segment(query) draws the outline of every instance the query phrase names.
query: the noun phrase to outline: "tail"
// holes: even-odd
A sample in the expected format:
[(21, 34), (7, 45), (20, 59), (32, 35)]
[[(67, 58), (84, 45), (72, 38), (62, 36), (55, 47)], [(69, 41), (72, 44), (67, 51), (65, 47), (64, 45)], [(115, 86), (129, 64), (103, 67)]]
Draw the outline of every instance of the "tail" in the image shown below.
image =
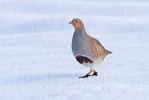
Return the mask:
[(112, 52), (107, 50), (108, 55), (109, 54), (112, 54)]
[(112, 52), (107, 50), (106, 49), (105, 56), (109, 54), (112, 54)]

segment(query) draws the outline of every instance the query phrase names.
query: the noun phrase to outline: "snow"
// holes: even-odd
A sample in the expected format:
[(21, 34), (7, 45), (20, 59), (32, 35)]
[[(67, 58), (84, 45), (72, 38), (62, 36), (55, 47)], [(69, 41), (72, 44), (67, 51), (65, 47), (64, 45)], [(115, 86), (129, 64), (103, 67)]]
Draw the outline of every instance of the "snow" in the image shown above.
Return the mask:
[[(0, 100), (92, 100), (90, 99), (99, 100), (149, 100), (149, 52), (148, 54), (149, 48), (149, 4), (148, 0), (111, 0), (98, 0), (54, 0), (56, 1), (48, 0), (1, 0), (0, 3), (0, 72)], [(73, 25), (67, 24), (74, 18), (79, 18), (83, 20), (87, 33), (93, 37), (97, 38), (103, 45), (107, 49), (113, 52), (112, 54), (107, 56), (102, 64), (95, 69), (99, 75), (98, 77), (91, 77), (83, 79), (79, 79), (78, 77), (84, 75), (89, 72), (89, 68), (84, 67), (77, 62), (73, 56), (71, 49), (71, 43), (74, 30)]]

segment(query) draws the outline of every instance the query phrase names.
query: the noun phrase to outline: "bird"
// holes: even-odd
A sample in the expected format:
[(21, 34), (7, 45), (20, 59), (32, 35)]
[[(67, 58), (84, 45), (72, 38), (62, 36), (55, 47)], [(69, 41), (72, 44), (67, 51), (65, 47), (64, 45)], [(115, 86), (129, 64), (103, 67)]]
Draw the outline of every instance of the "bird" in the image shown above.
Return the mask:
[[(72, 40), (72, 51), (74, 56), (79, 63), (85, 66), (90, 68), (90, 70), (86, 75), (78, 77), (81, 78), (88, 78), (89, 76), (98, 76), (98, 74), (95, 70), (95, 67), (99, 66), (103, 61), (104, 59), (107, 55), (113, 53), (110, 51), (105, 49), (98, 40), (90, 36), (86, 33), (85, 28), (83, 23), (80, 19), (76, 18), (73, 19), (73, 20), (68, 23), (73, 25), (75, 29)], [(94, 73), (91, 75), (92, 71)]]

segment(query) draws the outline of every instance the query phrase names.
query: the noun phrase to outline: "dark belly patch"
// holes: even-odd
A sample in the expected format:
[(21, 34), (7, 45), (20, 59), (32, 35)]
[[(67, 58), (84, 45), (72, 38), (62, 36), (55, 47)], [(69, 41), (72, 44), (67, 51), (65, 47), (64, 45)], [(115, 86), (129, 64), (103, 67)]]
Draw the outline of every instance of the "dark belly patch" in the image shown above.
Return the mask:
[(87, 57), (86, 57), (79, 55), (77, 57), (76, 55), (76, 60), (80, 63), (82, 64), (84, 62), (88, 63), (89, 61), (90, 64), (94, 62), (93, 61)]

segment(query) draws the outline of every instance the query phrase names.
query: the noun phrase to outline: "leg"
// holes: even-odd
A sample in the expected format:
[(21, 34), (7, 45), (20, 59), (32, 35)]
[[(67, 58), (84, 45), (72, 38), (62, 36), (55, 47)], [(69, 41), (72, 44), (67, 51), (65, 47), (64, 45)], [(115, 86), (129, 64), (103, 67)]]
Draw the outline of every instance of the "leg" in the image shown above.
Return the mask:
[(78, 77), (81, 78), (88, 78), (88, 76), (92, 76), (89, 74), (91, 74), (93, 70), (90, 70), (90, 72), (84, 76)]
[(93, 72), (92, 76), (98, 76), (98, 74), (94, 69), (94, 74)]

